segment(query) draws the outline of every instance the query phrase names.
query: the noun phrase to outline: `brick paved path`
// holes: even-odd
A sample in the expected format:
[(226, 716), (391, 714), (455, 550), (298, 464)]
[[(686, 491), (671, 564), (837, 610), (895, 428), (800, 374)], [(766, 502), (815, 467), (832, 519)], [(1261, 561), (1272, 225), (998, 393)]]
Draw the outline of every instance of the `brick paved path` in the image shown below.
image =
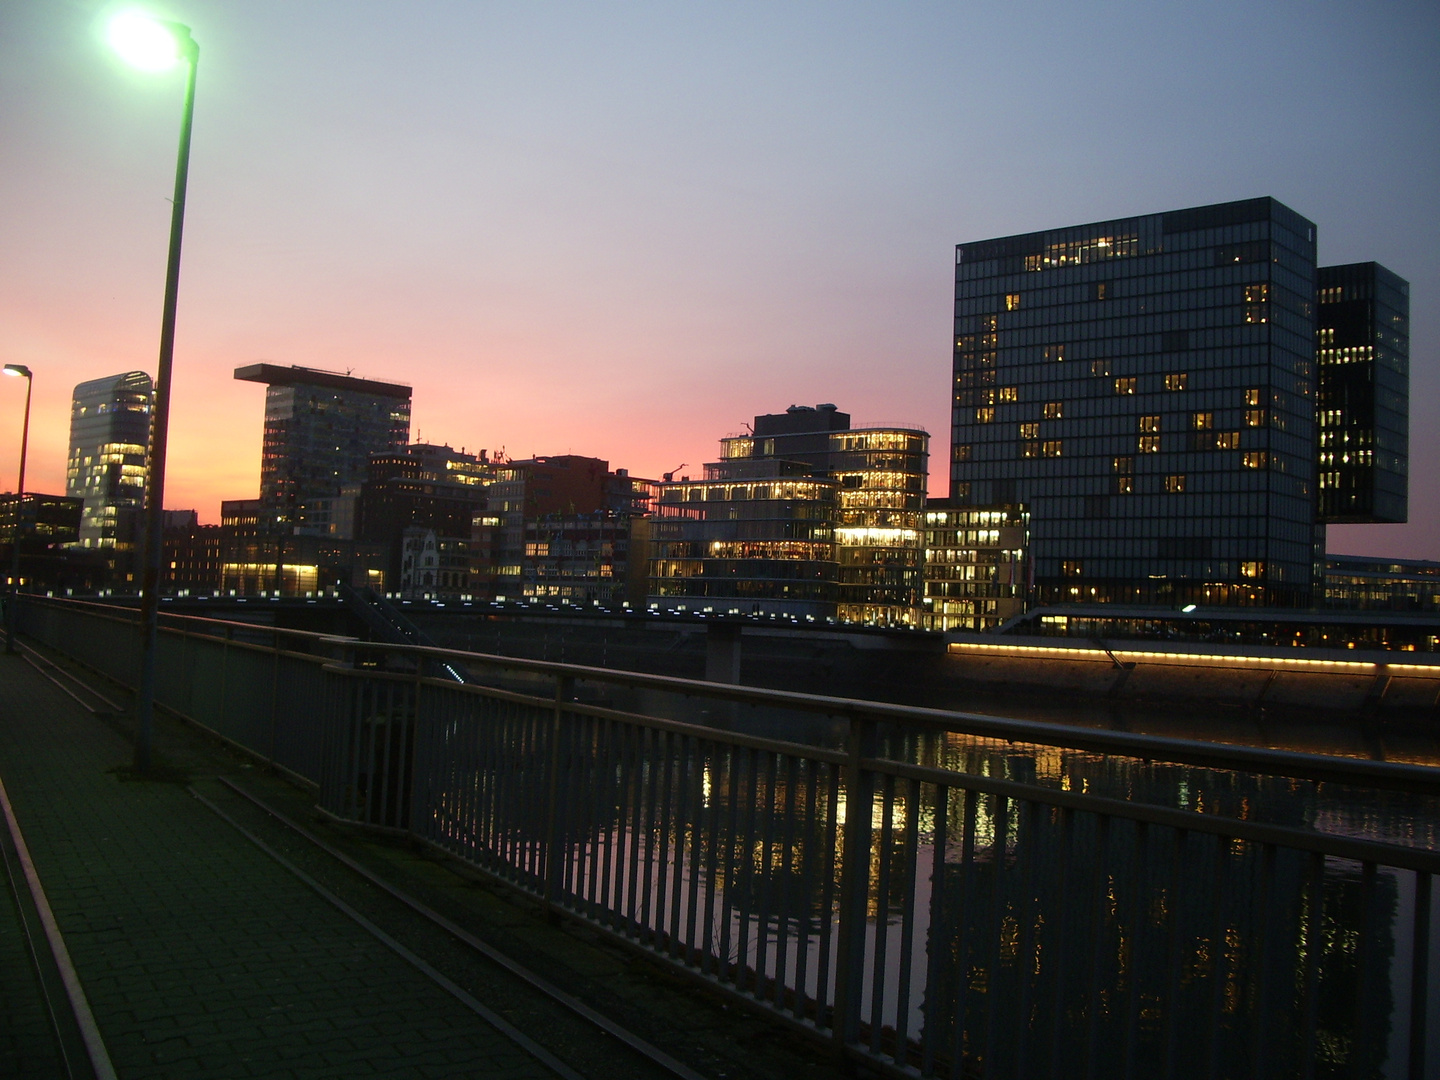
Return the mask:
[[(128, 764), (131, 749), (106, 723), (88, 714), (18, 658), (0, 655), (0, 771), (109, 1052), (121, 1080), (149, 1077), (546, 1077), (549, 1073), (206, 811), (177, 783), (126, 781), (113, 770)], [(0, 963), (7, 972), (0, 998), (0, 1075), (46, 1076), (34, 988), (8, 973), (27, 970), (10, 908), (0, 907)]]

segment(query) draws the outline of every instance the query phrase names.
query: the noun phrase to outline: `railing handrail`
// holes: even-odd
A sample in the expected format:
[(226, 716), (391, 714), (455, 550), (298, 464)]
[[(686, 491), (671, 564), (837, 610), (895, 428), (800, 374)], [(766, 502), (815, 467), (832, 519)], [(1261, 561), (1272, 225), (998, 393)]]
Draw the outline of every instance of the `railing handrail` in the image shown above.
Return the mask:
[[(159, 614), (161, 619), (196, 623), (225, 628), (259, 631), (309, 640), (315, 642), (331, 641), (344, 643), (356, 640), (339, 635), (281, 627), (267, 624), (167, 612), (162, 609)], [(25, 593), (26, 602), (82, 608), (92, 611), (99, 617), (123, 623), (138, 622), (138, 609), (118, 604), (106, 604), (66, 597), (51, 597)], [(123, 618), (120, 613), (133, 614), (134, 618)]]
[(1358, 784), (1440, 797), (1440, 767), (1360, 759), (1110, 731), (972, 713), (711, 682), (686, 678), (422, 646), (404, 646), (337, 638), (327, 639), (326, 644), (346, 645), (357, 650), (398, 653), (574, 679), (664, 691), (689, 696), (703, 696), (752, 705), (768, 705), (840, 718), (886, 721), (1003, 740), (1131, 757), (1139, 759), (1264, 774), (1318, 782)]

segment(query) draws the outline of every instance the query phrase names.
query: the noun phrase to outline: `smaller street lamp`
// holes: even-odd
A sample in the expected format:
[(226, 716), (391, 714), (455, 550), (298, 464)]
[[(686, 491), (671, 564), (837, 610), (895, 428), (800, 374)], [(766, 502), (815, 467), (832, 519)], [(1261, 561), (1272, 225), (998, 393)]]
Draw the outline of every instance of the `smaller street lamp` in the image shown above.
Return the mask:
[(12, 566), (10, 594), (5, 607), (6, 653), (16, 654), (15, 637), (15, 604), (17, 599), (20, 573), (20, 544), (22, 528), (26, 462), (28, 446), (28, 432), (33, 381), (32, 373), (28, 367), (20, 364), (5, 364), (2, 372), (8, 376), (25, 378), (27, 385), (17, 486), (15, 499), (14, 524), (12, 536)]

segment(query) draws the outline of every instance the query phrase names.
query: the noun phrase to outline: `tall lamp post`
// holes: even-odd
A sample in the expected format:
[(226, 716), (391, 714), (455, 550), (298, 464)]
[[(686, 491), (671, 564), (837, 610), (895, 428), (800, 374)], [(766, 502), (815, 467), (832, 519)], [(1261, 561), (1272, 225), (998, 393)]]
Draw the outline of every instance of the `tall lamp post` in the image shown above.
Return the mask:
[(165, 71), (182, 61), (187, 69), (177, 162), (158, 363), (152, 412), (146, 489), (141, 598), (142, 651), (135, 710), (137, 729), (133, 766), (138, 773), (151, 770), (159, 592), (163, 541), (163, 504), (171, 378), (182, 236), (196, 77), (199, 49), (188, 27), (130, 12), (116, 17), (109, 25), (109, 42), (126, 61), (145, 71)]
[(5, 607), (6, 653), (17, 653), (15, 642), (15, 604), (18, 597), (20, 574), (20, 547), (23, 519), (23, 500), (25, 489), (25, 474), (28, 445), (28, 432), (33, 381), (32, 374), (27, 366), (16, 364), (5, 364), (3, 370), (5, 375), (25, 378), (27, 386), (15, 503), (14, 530), (12, 536), (12, 566), (10, 594)]

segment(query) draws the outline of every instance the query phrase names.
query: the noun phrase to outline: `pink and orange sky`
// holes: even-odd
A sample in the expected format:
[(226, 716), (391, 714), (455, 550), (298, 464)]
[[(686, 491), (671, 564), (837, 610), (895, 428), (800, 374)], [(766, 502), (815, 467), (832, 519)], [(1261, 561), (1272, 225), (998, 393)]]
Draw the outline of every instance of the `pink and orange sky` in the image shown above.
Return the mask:
[[(1412, 282), (1411, 524), (1331, 527), (1331, 551), (1440, 559), (1440, 234), (1440, 9), (1432, 3), (1316, 4), (572, 3), (173, 2), (150, 9), (191, 25), (202, 49), (180, 299), (167, 504), (217, 520), (219, 500), (257, 494), (263, 387), (232, 381), (233, 368), (261, 360), (334, 369), (414, 385), (414, 436), (473, 449), (592, 454), (645, 476), (714, 459), (717, 439), (759, 413), (828, 400), (864, 420), (924, 425), (934, 439), (932, 491), (943, 494), (948, 422), (953, 245), (961, 241), (1268, 194), (1317, 222), (1322, 263), (1377, 260)], [(155, 370), (181, 76), (132, 73), (107, 54), (100, 29), (113, 4), (0, 2), (0, 357), (36, 373), (28, 489), (63, 491), (70, 393), (77, 382), (129, 369)], [(0, 384), (0, 489), (13, 489), (24, 384)]]

